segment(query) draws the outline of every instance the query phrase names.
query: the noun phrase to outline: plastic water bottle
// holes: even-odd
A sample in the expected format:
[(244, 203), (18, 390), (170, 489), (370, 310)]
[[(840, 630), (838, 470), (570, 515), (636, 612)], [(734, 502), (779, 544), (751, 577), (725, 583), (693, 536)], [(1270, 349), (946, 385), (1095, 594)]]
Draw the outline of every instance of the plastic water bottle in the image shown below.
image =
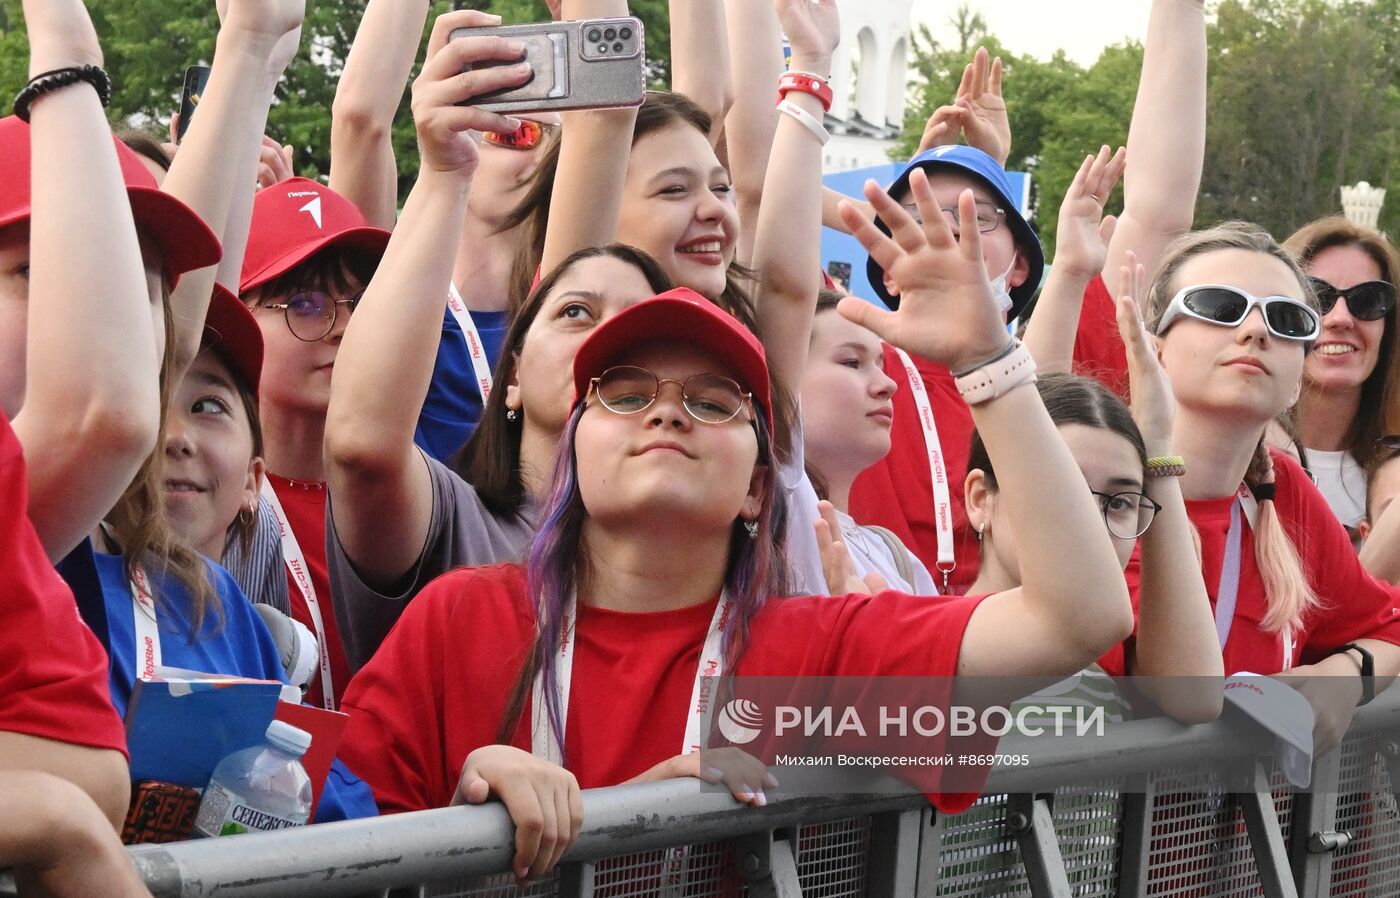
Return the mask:
[(266, 731), (266, 744), (252, 747), (231, 754), (218, 764), (205, 791), (194, 826), (195, 836), (222, 836), (253, 832), (264, 832), (304, 825), (309, 818), (312, 802), (312, 783), (300, 760), (311, 744), (311, 737), (307, 732), (275, 719)]

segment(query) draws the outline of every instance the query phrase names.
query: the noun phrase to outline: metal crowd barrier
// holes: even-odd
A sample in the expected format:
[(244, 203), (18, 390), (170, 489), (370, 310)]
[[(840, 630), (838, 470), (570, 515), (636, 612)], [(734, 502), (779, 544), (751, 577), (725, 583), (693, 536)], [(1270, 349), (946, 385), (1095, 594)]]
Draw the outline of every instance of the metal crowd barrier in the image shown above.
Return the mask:
[[(514, 831), (502, 806), (459, 807), (259, 835), (132, 848), (133, 859), (156, 898), (375, 896), (379, 898), (595, 898), (751, 896), (769, 898), (1066, 896), (1199, 896), (1293, 898), (1400, 896), (1400, 689), (1392, 689), (1358, 712), (1344, 744), (1316, 762), (1313, 789), (1295, 793), (1267, 760), (1273, 740), (1260, 729), (1232, 718), (1190, 728), (1160, 718), (1114, 725), (1101, 737), (1037, 737), (1037, 769), (996, 768), (980, 802), (959, 816), (937, 815), (919, 795), (879, 794), (817, 797), (771, 793), (766, 808), (745, 808), (689, 779), (585, 792), (585, 828), (555, 875), (517, 888), (509, 873)], [(1059, 785), (1052, 793), (1028, 793), (1048, 772)], [(1007, 736), (1000, 751), (1014, 754), (1019, 740)], [(799, 773), (784, 775), (784, 786), (798, 785)]]

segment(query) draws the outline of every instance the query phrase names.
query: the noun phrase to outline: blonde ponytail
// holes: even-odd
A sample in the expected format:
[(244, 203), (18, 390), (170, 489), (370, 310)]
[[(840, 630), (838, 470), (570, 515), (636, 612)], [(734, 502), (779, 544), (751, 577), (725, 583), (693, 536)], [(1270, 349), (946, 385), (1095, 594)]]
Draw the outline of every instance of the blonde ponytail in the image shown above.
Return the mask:
[(1265, 592), (1268, 610), (1260, 625), (1265, 632), (1285, 632), (1299, 629), (1304, 613), (1319, 604), (1320, 600), (1311, 587), (1296, 548), (1282, 525), (1272, 495), (1275, 478), (1272, 458), (1265, 440), (1261, 437), (1246, 473), (1245, 484), (1252, 488), (1267, 486), (1268, 490), (1255, 490), (1258, 507), (1258, 515), (1253, 527), (1256, 561)]

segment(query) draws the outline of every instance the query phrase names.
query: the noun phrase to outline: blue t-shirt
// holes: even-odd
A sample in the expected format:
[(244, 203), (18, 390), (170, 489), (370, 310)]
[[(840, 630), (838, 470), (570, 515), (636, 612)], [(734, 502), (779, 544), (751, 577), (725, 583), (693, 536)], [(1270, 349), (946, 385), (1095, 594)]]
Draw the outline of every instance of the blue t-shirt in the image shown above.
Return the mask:
[[(421, 412), (415, 437), (416, 444), (431, 457), (445, 463), (467, 442), (482, 414), (483, 403), (465, 337), (452, 312), (444, 306), (444, 321), (432, 380)], [(508, 325), (508, 311), (471, 311), (471, 317), (477, 328), (492, 371), (494, 371)]]
[[(287, 682), (275, 641), (226, 568), (206, 559), (210, 578), (223, 610), (223, 626), (216, 609), (209, 608), (198, 639), (193, 639), (192, 600), (185, 586), (172, 577), (156, 574), (152, 578), (163, 665), (209, 673), (218, 673)], [(131, 588), (123, 557), (96, 552), (89, 538), (56, 566), (73, 591), (83, 618), (107, 649), (110, 661), (110, 693), (114, 707), (124, 717), (137, 673), (136, 639)], [(333, 765), (316, 814), (317, 822), (373, 816), (379, 813), (367, 786), (337, 759)]]

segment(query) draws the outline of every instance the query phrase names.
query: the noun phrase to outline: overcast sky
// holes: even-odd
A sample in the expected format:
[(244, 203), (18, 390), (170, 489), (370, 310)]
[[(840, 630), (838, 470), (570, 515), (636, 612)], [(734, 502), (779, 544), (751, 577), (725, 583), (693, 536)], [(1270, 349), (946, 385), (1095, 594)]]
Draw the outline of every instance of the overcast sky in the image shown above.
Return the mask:
[[(1150, 0), (969, 0), (970, 6), (985, 18), (989, 31), (1014, 52), (1047, 58), (1062, 47), (1072, 59), (1086, 66), (1096, 60), (1102, 48), (1130, 37), (1140, 39), (1145, 36)], [(916, 23), (928, 24), (940, 42), (955, 42), (956, 32), (949, 23), (961, 0), (914, 0), (913, 18)]]

